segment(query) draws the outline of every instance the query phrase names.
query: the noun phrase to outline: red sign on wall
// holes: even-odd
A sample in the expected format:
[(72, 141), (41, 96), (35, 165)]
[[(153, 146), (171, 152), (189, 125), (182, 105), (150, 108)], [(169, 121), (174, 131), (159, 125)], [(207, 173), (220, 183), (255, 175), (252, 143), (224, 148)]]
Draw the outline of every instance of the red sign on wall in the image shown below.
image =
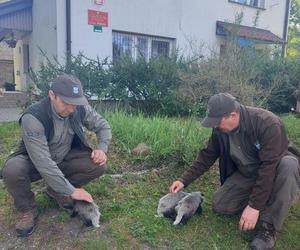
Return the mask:
[(94, 4), (99, 5), (103, 5), (104, 1), (105, 0), (94, 0)]
[(107, 27), (108, 25), (108, 13), (106, 12), (97, 11), (93, 10), (88, 10), (88, 24), (91, 25), (97, 25)]

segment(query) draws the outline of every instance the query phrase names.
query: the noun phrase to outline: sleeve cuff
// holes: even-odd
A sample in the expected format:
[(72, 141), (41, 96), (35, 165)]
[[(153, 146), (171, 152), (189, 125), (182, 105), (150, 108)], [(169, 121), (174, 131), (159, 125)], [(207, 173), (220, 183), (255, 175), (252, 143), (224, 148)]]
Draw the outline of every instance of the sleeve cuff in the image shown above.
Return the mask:
[(177, 179), (184, 184), (184, 187), (186, 187), (190, 184), (188, 183), (183, 179), (181, 178)]
[(258, 206), (251, 201), (249, 201), (248, 204), (251, 208), (255, 209), (260, 211), (264, 209), (263, 208), (262, 206)]
[(102, 143), (98, 144), (98, 149), (100, 149), (106, 153), (107, 153), (108, 149), (108, 145), (104, 144), (105, 143)]

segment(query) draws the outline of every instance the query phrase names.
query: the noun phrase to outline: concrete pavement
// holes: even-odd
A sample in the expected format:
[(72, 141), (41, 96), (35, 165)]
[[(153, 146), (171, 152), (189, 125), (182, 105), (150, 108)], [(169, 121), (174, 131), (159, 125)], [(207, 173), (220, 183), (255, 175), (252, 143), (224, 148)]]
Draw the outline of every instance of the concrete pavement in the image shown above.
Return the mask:
[(22, 111), (22, 109), (18, 108), (1, 108), (0, 106), (0, 122), (16, 121), (20, 118)]

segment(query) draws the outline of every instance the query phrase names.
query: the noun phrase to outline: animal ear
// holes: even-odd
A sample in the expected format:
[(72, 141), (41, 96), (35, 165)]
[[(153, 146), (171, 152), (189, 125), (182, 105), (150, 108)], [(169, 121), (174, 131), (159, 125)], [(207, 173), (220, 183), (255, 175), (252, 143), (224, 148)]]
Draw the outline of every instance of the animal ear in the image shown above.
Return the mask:
[(174, 221), (175, 220), (177, 215), (175, 211), (176, 210), (167, 210), (169, 211), (165, 211), (163, 214), (163, 216), (170, 219)]
[(74, 211), (73, 211), (71, 215), (70, 215), (72, 218), (78, 215), (78, 212)]
[(196, 215), (197, 214), (201, 215), (202, 213), (202, 208), (201, 204), (200, 204), (196, 211)]
[(89, 227), (93, 226), (92, 220), (88, 219), (86, 219), (84, 223), (85, 225), (85, 226)]
[(187, 223), (192, 216), (188, 216), (184, 215), (182, 218), (180, 223), (184, 225), (187, 224)]

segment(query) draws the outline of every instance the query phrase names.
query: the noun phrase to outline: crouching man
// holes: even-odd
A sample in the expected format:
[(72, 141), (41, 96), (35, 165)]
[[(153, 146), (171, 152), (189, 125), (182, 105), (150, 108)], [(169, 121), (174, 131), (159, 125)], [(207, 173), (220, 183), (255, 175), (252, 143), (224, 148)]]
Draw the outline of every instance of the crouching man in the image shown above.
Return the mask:
[(200, 176), (213, 165), (219, 157), (219, 165), (221, 186), (213, 196), (213, 210), (218, 213), (226, 215), (232, 215), (240, 213), (239, 229), (245, 231), (254, 229), (258, 223), (259, 229), (258, 233), (250, 244), (250, 248), (255, 250), (272, 249), (275, 244), (277, 234), (282, 228), (284, 220), (299, 188), (299, 153), (296, 148), (292, 147), (289, 143), (284, 126), (277, 116), (266, 110), (242, 105), (231, 95), (227, 93), (221, 93), (211, 97), (208, 102), (207, 115), (202, 124), (205, 127), (213, 128), (207, 147), (201, 150), (197, 158), (189, 169), (183, 174), (181, 179), (174, 181), (170, 188), (170, 192), (177, 192)]
[[(106, 167), (108, 146), (111, 140), (111, 129), (107, 121), (91, 108), (84, 96), (80, 80), (72, 75), (62, 74), (53, 81), (47, 97), (27, 108), (19, 120), (22, 131), (22, 141), (17, 151), (8, 157), (2, 173), (8, 191), (13, 197), (15, 206), (20, 213), (20, 217), (16, 225), (16, 231), (18, 235), (23, 237), (32, 234), (38, 215), (34, 194), (31, 190), (31, 183), (43, 178), (47, 186), (47, 194), (56, 200), (61, 207), (72, 208), (73, 200), (84, 200), (92, 203), (93, 197), (81, 187), (103, 174)], [(97, 149), (92, 150), (88, 144), (84, 132), (84, 127), (89, 130), (95, 132), (98, 140)]]

